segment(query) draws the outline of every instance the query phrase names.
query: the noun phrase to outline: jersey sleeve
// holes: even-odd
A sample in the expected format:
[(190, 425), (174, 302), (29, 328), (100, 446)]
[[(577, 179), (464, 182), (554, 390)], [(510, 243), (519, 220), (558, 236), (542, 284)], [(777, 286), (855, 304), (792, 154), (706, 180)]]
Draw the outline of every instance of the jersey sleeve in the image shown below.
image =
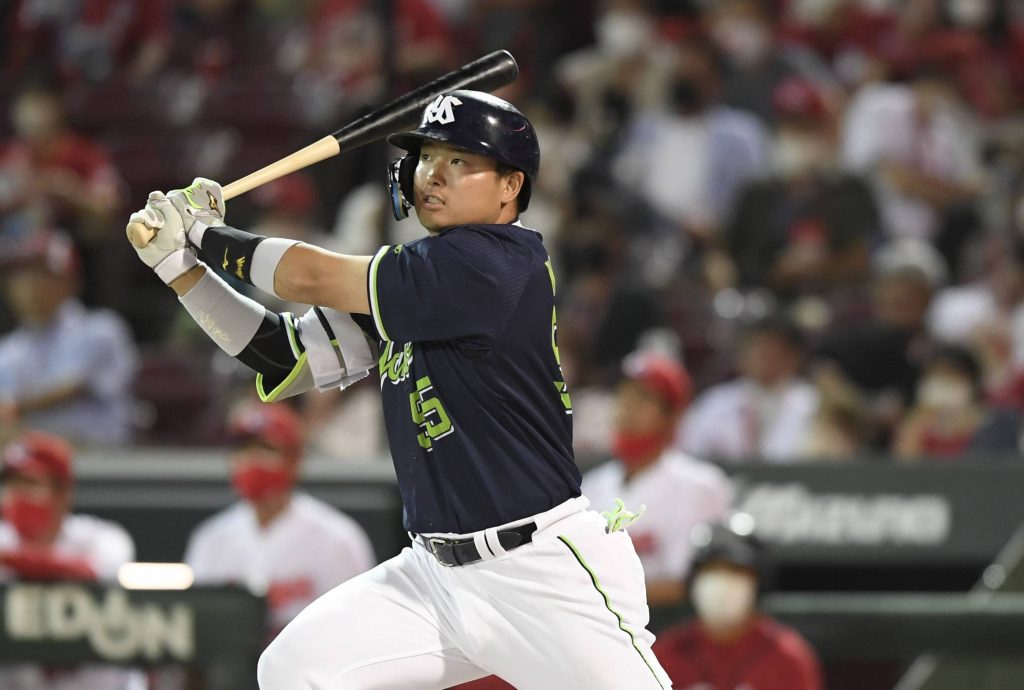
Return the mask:
[(432, 341), (476, 338), (485, 341), (495, 338), (504, 332), (523, 292), (530, 273), (528, 255), (515, 245), (481, 231), (459, 228), (411, 244), (382, 247), (373, 258), (368, 274), (370, 305), (375, 327), (383, 340), (399, 342)]
[(201, 523), (189, 536), (183, 560), (192, 570), (197, 583), (206, 584), (219, 582), (214, 574), (213, 555), (217, 549), (216, 539), (211, 532), (212, 524), (208, 523)]
[(133, 560), (135, 556), (135, 548), (134, 543), (127, 531), (118, 525), (108, 524), (97, 536), (93, 542), (88, 555), (89, 562), (100, 581), (115, 581), (119, 570), (121, 566)]

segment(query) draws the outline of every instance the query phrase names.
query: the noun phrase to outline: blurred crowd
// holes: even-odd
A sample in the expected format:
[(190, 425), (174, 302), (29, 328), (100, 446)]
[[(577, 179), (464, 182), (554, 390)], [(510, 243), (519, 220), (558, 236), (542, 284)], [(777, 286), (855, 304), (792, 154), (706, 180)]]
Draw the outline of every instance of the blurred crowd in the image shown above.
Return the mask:
[[(967, 454), (1012, 455), (1020, 449), (1024, 369), (1024, 3), (1014, 0), (303, 0), (0, 0), (0, 250), (5, 298), (0, 318), (0, 435), (27, 425), (85, 443), (209, 444), (224, 440), (223, 414), (252, 378), (212, 347), (125, 245), (121, 227), (150, 190), (185, 186), (196, 174), (228, 182), (315, 140), (373, 107), (493, 49), (507, 48), (518, 58), (522, 76), (500, 93), (529, 114), (541, 137), (542, 169), (524, 223), (541, 231), (557, 267), (559, 346), (574, 405), (576, 447), (583, 456), (608, 456), (614, 449), (617, 388), (627, 354), (652, 349), (685, 366), (693, 390), (672, 431), (672, 446), (704, 460), (778, 462), (886, 457), (939, 460)], [(232, 199), (228, 223), (264, 234), (303, 238), (342, 252), (361, 253), (418, 235), (416, 223), (392, 221), (385, 196), (384, 166), (398, 152), (376, 143)], [(300, 400), (302, 417), (319, 452), (361, 460), (383, 455), (378, 395), (370, 383), (341, 396), (315, 395)]]

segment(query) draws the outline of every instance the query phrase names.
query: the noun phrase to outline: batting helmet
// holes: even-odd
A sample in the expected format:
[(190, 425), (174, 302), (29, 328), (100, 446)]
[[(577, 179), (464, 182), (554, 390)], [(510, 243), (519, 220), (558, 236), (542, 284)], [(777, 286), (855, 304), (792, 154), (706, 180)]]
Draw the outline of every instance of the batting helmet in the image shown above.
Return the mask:
[(531, 187), (539, 171), (540, 153), (538, 141), (534, 128), (526, 116), (511, 104), (488, 93), (470, 90), (456, 90), (439, 96), (424, 110), (420, 125), (416, 130), (389, 135), (388, 142), (407, 151), (407, 155), (397, 159), (391, 164), (389, 182), (395, 218), (400, 220), (408, 215), (408, 211), (413, 205), (413, 178), (423, 140), (437, 141), (468, 151), (484, 155), (523, 172), (526, 177), (518, 197), (518, 211), (525, 211), (529, 202)]

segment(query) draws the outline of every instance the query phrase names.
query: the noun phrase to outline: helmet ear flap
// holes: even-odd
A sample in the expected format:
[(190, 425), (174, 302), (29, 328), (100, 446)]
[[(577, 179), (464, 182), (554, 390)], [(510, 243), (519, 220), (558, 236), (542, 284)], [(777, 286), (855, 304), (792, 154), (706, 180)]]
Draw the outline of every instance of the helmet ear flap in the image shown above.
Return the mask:
[(413, 182), (415, 171), (419, 157), (418, 152), (411, 152), (402, 158), (399, 164), (399, 183), (402, 192), (410, 206), (414, 206), (414, 186)]
[(393, 214), (396, 220), (401, 220), (409, 216), (409, 209), (413, 207), (413, 176), (418, 156), (413, 154), (394, 159), (389, 167), (389, 189), (391, 198)]
[(392, 161), (388, 168), (388, 189), (391, 193), (391, 212), (396, 220), (409, 217), (409, 211), (413, 206), (413, 176), (416, 172), (416, 163), (419, 156), (412, 153)]

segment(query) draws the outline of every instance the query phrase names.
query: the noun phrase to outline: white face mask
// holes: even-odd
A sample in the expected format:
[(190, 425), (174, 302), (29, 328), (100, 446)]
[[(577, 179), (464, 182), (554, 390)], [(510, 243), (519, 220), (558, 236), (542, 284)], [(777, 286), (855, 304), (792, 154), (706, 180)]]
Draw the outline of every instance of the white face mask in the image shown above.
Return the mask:
[(893, 10), (895, 6), (895, 0), (857, 0), (857, 4), (866, 10), (874, 12), (887, 12)]
[(760, 61), (770, 49), (772, 37), (761, 23), (748, 19), (728, 19), (720, 22), (712, 28), (712, 37), (722, 50), (736, 63), (743, 66), (750, 66)]
[(933, 409), (954, 411), (963, 409), (969, 406), (973, 399), (972, 389), (969, 383), (959, 378), (936, 374), (927, 376), (920, 384), (917, 393), (918, 402), (922, 405)]
[(843, 0), (793, 0), (789, 7), (788, 13), (798, 22), (813, 25), (818, 25), (830, 18), (833, 13), (842, 5)]
[(753, 613), (756, 595), (756, 581), (750, 574), (725, 570), (713, 570), (698, 575), (694, 580), (691, 593), (693, 604), (700, 619), (708, 627), (717, 630), (728, 630), (742, 624)]
[(969, 28), (978, 28), (984, 25), (990, 18), (993, 5), (987, 0), (951, 0), (948, 9), (952, 19), (955, 24)]
[(653, 28), (651, 24), (643, 15), (631, 12), (611, 11), (598, 18), (595, 27), (595, 33), (598, 45), (601, 51), (610, 56), (619, 57), (634, 55), (642, 51), (650, 42), (653, 36)]
[(772, 154), (772, 161), (775, 168), (782, 176), (789, 178), (822, 168), (826, 162), (826, 153), (818, 141), (811, 137), (787, 134), (780, 134), (775, 141)]

